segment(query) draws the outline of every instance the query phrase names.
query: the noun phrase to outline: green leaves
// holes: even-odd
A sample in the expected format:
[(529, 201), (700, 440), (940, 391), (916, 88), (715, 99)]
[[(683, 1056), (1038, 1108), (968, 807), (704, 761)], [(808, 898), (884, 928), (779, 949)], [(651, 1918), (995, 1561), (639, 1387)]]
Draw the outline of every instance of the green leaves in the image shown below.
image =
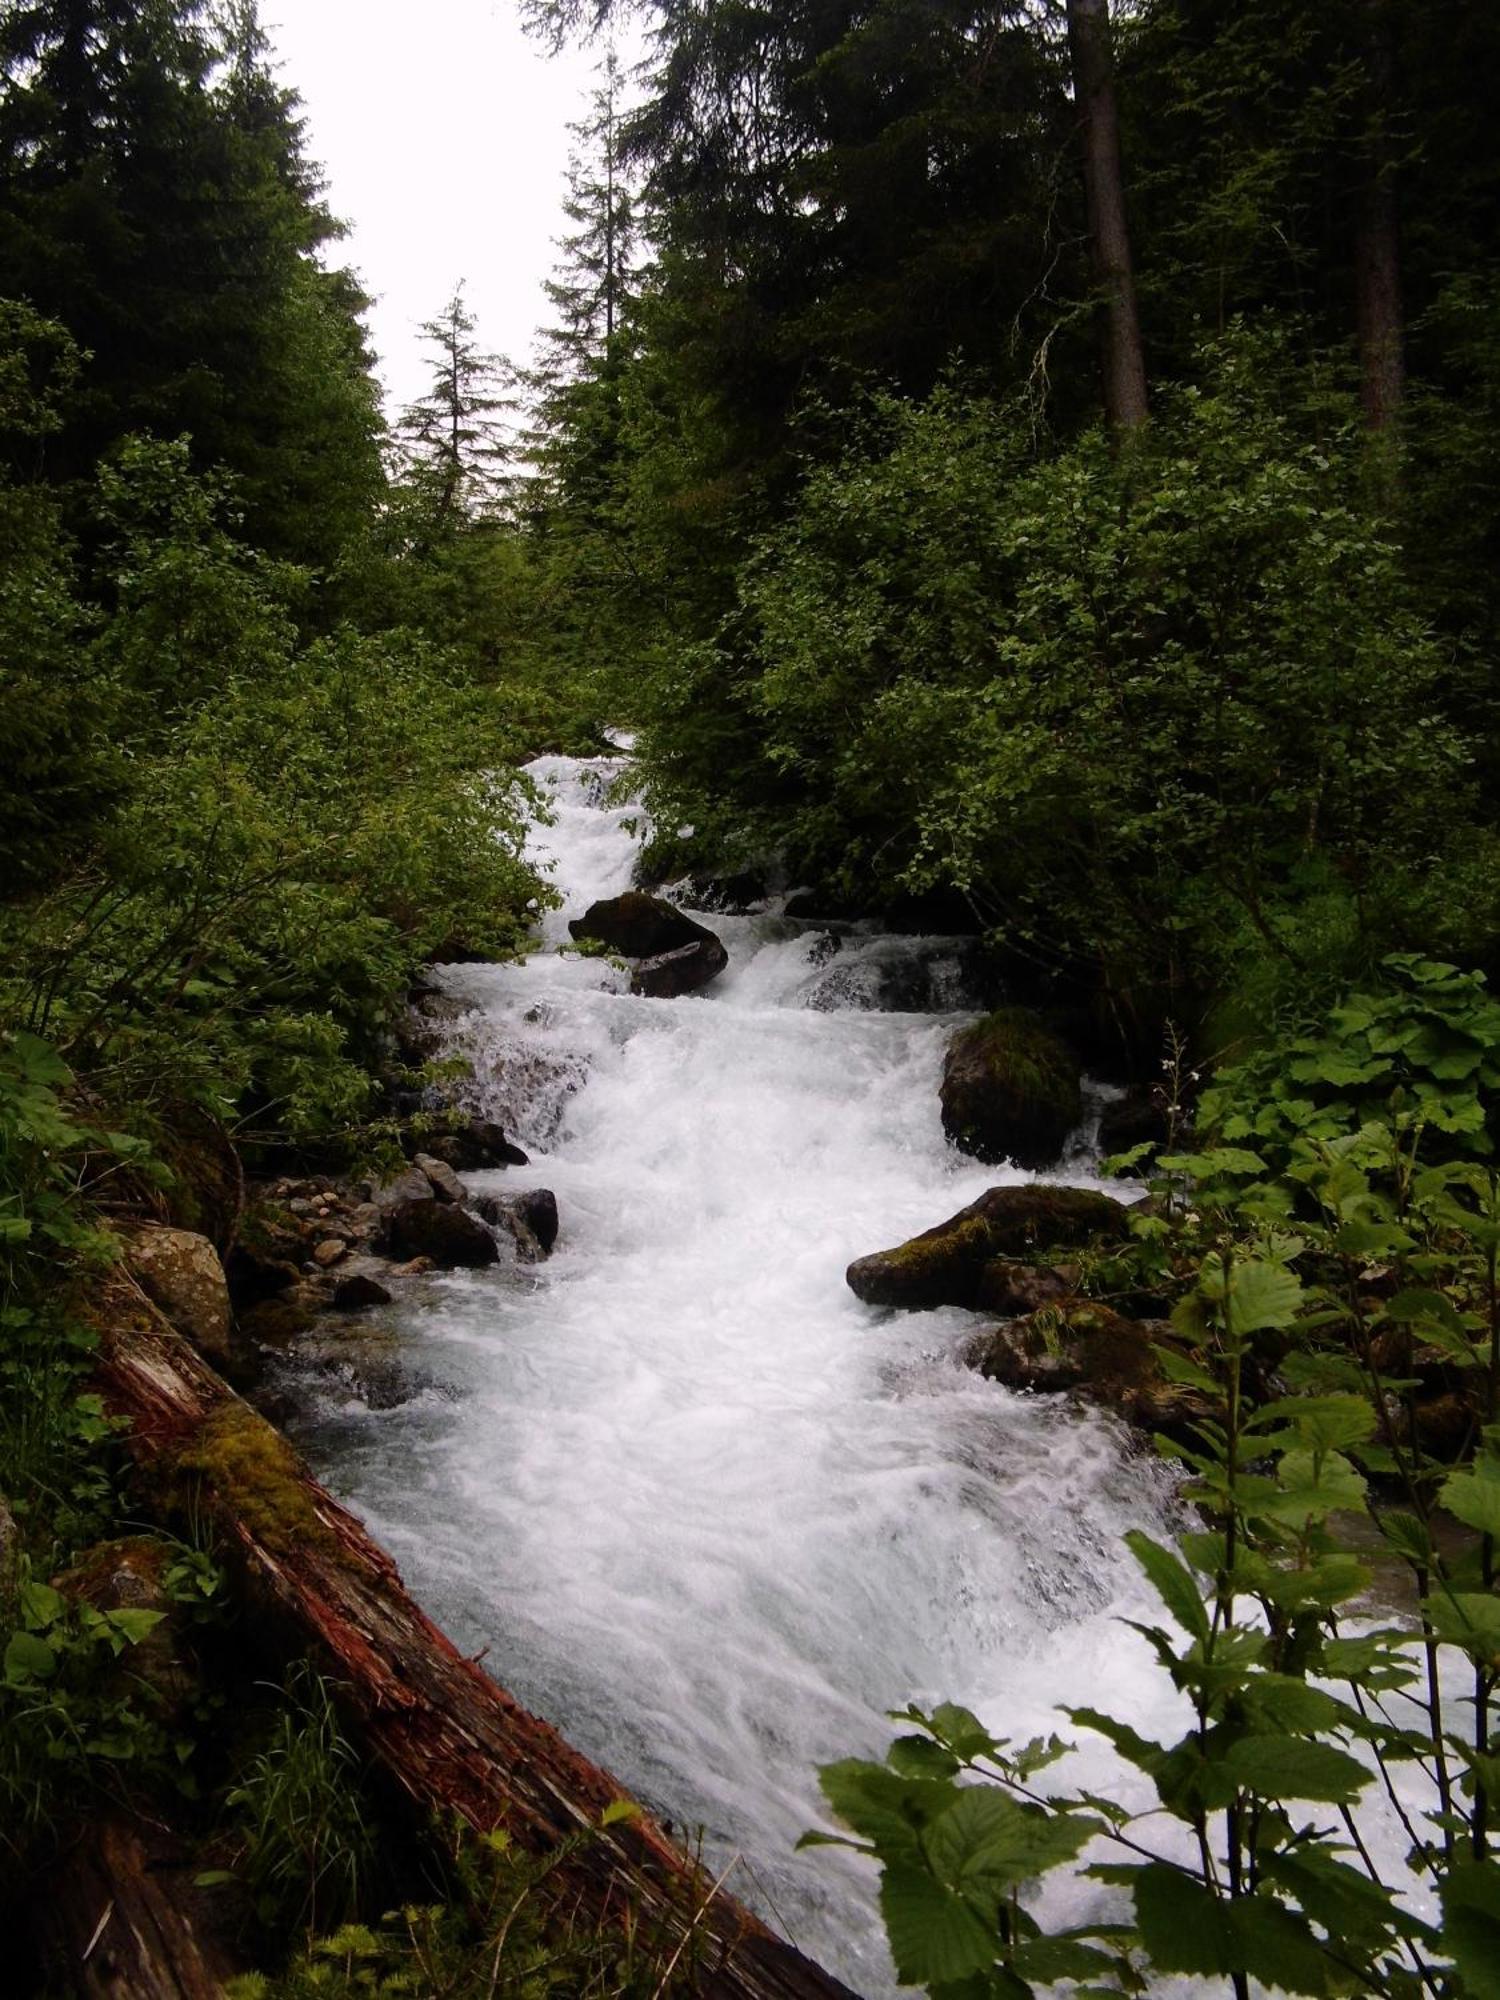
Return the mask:
[(1190, 1635), (1206, 1639), (1209, 1629), (1208, 1616), (1195, 1579), (1183, 1563), (1168, 1550), (1138, 1530), (1128, 1531), (1124, 1539), (1174, 1619)]
[(1315, 1801), (1336, 1804), (1352, 1804), (1370, 1781), (1371, 1773), (1354, 1758), (1332, 1746), (1303, 1737), (1255, 1735), (1242, 1738), (1224, 1751), (1222, 1767), (1232, 1782), (1262, 1798), (1275, 1801)]
[(1456, 1518), (1484, 1535), (1500, 1538), (1500, 1457), (1488, 1451), (1479, 1456), (1470, 1469), (1449, 1474), (1441, 1489), (1442, 1503)]

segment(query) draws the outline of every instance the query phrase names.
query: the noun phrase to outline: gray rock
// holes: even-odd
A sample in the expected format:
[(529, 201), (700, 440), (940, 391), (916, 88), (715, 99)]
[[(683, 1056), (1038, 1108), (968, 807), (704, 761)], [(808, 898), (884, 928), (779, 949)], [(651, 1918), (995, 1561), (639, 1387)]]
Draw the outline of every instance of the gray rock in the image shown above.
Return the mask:
[(515, 1194), (482, 1193), (474, 1197), (473, 1208), (486, 1220), (507, 1233), (515, 1241), (518, 1261), (528, 1263), (542, 1262), (550, 1253), (558, 1235), (559, 1217), (555, 1195), (548, 1189), (537, 1189)]
[(232, 1324), (229, 1291), (224, 1268), (212, 1243), (205, 1237), (186, 1230), (153, 1226), (144, 1228), (127, 1244), (126, 1262), (140, 1284), (171, 1324), (209, 1360), (220, 1366), (232, 1359)]
[(438, 1200), (448, 1203), (461, 1204), (466, 1200), (467, 1190), (452, 1166), (443, 1160), (425, 1152), (414, 1155), (413, 1166), (424, 1175)]
[(374, 1189), (372, 1197), (373, 1204), (387, 1217), (399, 1207), (412, 1201), (431, 1200), (435, 1198), (432, 1184), (426, 1175), (413, 1166), (406, 1169), (393, 1180)]

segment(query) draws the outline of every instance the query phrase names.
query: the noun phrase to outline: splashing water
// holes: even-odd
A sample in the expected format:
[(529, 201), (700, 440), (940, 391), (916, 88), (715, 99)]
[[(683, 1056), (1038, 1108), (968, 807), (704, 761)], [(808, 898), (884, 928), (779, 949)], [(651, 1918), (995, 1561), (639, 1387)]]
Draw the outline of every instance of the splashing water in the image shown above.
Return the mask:
[[(941, 1135), (936, 1085), (955, 1015), (890, 1010), (916, 992), (950, 1007), (963, 996), (963, 941), (893, 938), (766, 915), (706, 918), (730, 949), (730, 967), (706, 992), (675, 1001), (636, 999), (608, 962), (561, 953), (568, 915), (629, 885), (639, 810), (608, 803), (617, 762), (545, 758), (530, 768), (556, 805), (537, 842), (553, 856), (567, 907), (545, 920), (544, 949), (523, 965), (448, 968), (443, 984), (468, 1009), (454, 1042), (475, 1063), (477, 1103), (532, 1150), (532, 1166), (474, 1181), (556, 1191), (563, 1235), (545, 1267), (431, 1277), (384, 1315), (384, 1330), (426, 1391), (390, 1409), (326, 1397), (301, 1428), (318, 1468), (394, 1551), (417, 1598), (508, 1687), (704, 1849), (716, 1870), (739, 1855), (729, 1886), (862, 1992), (891, 1987), (870, 1869), (828, 1850), (794, 1854), (796, 1835), (821, 1817), (815, 1766), (835, 1756), (883, 1752), (889, 1707), (953, 1698), (1018, 1739), (1052, 1729), (1058, 1702), (1096, 1702), (1173, 1732), (1170, 1691), (1117, 1617), (1142, 1605), (1121, 1532), (1156, 1519), (1166, 1503), (1161, 1473), (1107, 1422), (985, 1383), (956, 1358), (977, 1322), (960, 1312), (884, 1316), (858, 1303), (843, 1283), (847, 1261), (933, 1224), (1010, 1174), (958, 1158)], [(1118, 1786), (1118, 1771), (1096, 1741), (1069, 1775)], [(1089, 1891), (1077, 1882), (1049, 1887), (1081, 1919)]]

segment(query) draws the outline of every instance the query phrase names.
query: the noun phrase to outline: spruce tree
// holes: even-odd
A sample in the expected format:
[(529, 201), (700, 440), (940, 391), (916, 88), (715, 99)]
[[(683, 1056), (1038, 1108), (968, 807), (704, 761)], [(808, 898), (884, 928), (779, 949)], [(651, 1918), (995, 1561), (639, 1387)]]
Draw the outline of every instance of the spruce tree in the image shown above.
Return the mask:
[(482, 350), (476, 338), (476, 322), (464, 305), (462, 282), (438, 315), (420, 328), (432, 353), (432, 377), (426, 396), (407, 408), (396, 427), (395, 442), (410, 484), (438, 532), (453, 532), (470, 521), (501, 512), (510, 492), (509, 469), (514, 455), (510, 420), (517, 406), (514, 371), (504, 357)]

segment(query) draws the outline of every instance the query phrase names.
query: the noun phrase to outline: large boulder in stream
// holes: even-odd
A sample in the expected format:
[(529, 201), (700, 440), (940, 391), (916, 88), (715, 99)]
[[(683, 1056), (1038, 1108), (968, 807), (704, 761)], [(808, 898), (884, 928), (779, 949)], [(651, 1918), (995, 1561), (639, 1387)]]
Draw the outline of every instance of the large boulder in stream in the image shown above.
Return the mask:
[(973, 1343), (965, 1359), (983, 1375), (1013, 1389), (1070, 1393), (1151, 1432), (1160, 1431), (1177, 1438), (1191, 1437), (1194, 1424), (1217, 1413), (1213, 1399), (1197, 1389), (1172, 1381), (1157, 1354), (1160, 1347), (1181, 1349), (1181, 1341), (1167, 1322), (1127, 1319), (1098, 1302), (1075, 1297), (1004, 1325)]
[(949, 1046), (940, 1089), (944, 1132), (962, 1150), (991, 1165), (1012, 1159), (1019, 1166), (1036, 1169), (1053, 1163), (1082, 1117), (1080, 1068), (1069, 1047), (1034, 1015), (1021, 1008), (1003, 1008), (957, 1033)]
[(1096, 1238), (1117, 1238), (1125, 1234), (1126, 1207), (1105, 1195), (1081, 1189), (1043, 1184), (993, 1188), (945, 1222), (892, 1249), (861, 1257), (848, 1267), (846, 1281), (859, 1298), (868, 1304), (919, 1310), (951, 1305), (979, 1310), (987, 1293), (986, 1276), (991, 1265), (1061, 1245), (1078, 1246)]
[(389, 1221), (389, 1243), (392, 1254), (405, 1260), (423, 1256), (439, 1269), (484, 1267), (498, 1262), (500, 1252), (494, 1235), (476, 1215), (461, 1207), (429, 1197), (404, 1200), (392, 1210)]
[(728, 953), (716, 935), (661, 898), (635, 891), (591, 904), (583, 917), (570, 921), (569, 928), (574, 939), (597, 941), (626, 957), (641, 961), (632, 980), (632, 991), (657, 997), (676, 997), (705, 985), (727, 965)]

